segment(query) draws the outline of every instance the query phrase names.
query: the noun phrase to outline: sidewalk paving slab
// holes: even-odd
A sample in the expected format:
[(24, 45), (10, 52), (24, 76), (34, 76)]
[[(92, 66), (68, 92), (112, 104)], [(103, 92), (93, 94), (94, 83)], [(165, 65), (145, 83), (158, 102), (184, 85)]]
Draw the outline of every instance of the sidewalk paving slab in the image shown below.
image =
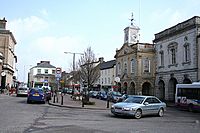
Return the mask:
[[(55, 103), (53, 102), (53, 98), (52, 96), (52, 100), (49, 101), (49, 104), (54, 106), (65, 107), (70, 108), (85, 109), (89, 109), (104, 110), (110, 110), (111, 106), (115, 103), (109, 102), (109, 108), (107, 108), (107, 102), (106, 100), (102, 100), (94, 98), (90, 98), (91, 103), (92, 102), (95, 102), (95, 105), (84, 105), (84, 107), (82, 107), (82, 101), (77, 99), (78, 100), (74, 100), (70, 97), (72, 96), (68, 94), (65, 94), (63, 97), (63, 105), (61, 105), (61, 96), (59, 93), (58, 98), (58, 103), (57, 101), (57, 97), (55, 97)], [(175, 104), (172, 102), (167, 102), (166, 105), (167, 103), (167, 107), (175, 107)]]
[[(52, 98), (49, 102), (50, 105), (62, 107), (72, 108), (83, 109), (92, 109), (96, 110), (94, 109), (99, 110), (110, 110), (110, 106), (111, 107), (113, 103), (111, 102), (109, 102), (109, 108), (107, 108), (107, 101), (103, 100), (101, 100), (94, 98), (90, 98), (91, 103), (92, 102), (96, 102), (95, 103), (94, 105), (84, 105), (84, 107), (82, 107), (82, 101), (77, 99), (78, 100), (74, 100), (70, 97), (72, 96), (68, 94), (65, 94), (63, 97), (63, 105), (61, 105), (61, 95), (59, 94), (57, 98), (56, 96), (55, 99), (55, 104), (54, 101), (54, 97), (52, 97)], [(57, 103), (57, 99), (58, 97), (58, 102)]]

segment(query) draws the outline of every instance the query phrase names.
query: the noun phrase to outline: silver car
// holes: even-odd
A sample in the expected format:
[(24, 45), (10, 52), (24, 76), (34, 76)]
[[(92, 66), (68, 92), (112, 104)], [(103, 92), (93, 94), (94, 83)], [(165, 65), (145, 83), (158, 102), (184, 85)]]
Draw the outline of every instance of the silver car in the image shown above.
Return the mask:
[(166, 103), (165, 103), (161, 101), (156, 97), (154, 96), (150, 96), (134, 95), (130, 95), (124, 102), (120, 102), (112, 105), (111, 109), (111, 113), (113, 113), (115, 115), (120, 115), (133, 116), (138, 119), (139, 119), (144, 115), (152, 114), (156, 114), (161, 117), (164, 115), (164, 111), (166, 111)]
[(25, 87), (19, 87), (17, 90), (17, 97), (20, 96), (27, 96), (28, 94), (29, 88)]

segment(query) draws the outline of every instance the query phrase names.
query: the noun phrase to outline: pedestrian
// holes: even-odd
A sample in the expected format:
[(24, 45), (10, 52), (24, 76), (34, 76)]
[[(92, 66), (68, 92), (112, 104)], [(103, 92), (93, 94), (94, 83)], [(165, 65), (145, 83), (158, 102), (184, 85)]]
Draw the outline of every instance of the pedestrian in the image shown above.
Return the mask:
[(6, 92), (10, 95), (11, 88), (10, 87), (9, 83), (7, 83), (6, 88)]

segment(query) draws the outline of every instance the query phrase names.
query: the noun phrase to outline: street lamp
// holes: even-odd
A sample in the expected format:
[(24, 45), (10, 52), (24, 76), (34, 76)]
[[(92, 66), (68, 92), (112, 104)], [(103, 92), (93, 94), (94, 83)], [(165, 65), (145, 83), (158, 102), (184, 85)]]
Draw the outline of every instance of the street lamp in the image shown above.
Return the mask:
[(83, 55), (85, 55), (83, 53), (79, 53), (67, 52), (63, 52), (66, 54), (73, 54), (73, 71), (75, 71), (75, 56), (76, 54)]
[[(83, 55), (85, 55), (83, 53), (79, 53), (69, 52), (63, 52), (66, 54), (73, 54), (73, 78), (74, 78), (75, 64), (75, 56), (76, 54)], [(74, 90), (74, 85), (73, 85), (72, 94), (73, 96)], [(73, 84), (73, 80), (72, 79), (72, 84)]]

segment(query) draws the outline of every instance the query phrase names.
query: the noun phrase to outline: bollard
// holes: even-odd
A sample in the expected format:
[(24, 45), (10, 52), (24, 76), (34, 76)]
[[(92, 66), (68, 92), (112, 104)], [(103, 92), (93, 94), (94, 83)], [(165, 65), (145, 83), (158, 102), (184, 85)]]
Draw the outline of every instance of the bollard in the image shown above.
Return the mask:
[(84, 107), (84, 97), (82, 95), (82, 107)]
[(61, 94), (61, 105), (63, 105), (63, 94)]
[(107, 108), (109, 108), (109, 97), (107, 100)]
[(55, 94), (53, 97), (53, 103), (55, 103)]
[(56, 97), (56, 101), (58, 104), (58, 94)]

